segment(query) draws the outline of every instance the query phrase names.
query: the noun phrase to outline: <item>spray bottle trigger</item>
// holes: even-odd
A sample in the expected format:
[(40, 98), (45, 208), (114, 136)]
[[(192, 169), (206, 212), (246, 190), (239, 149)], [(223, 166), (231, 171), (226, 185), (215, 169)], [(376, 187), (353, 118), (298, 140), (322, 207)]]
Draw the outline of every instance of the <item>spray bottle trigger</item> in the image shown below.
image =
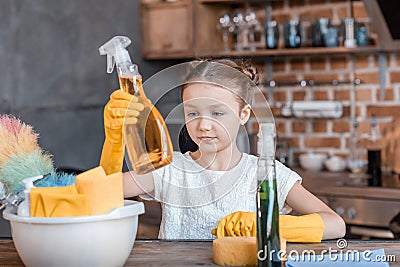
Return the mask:
[(113, 71), (113, 69), (115, 65), (115, 57), (111, 55), (107, 54), (107, 73), (112, 73)]

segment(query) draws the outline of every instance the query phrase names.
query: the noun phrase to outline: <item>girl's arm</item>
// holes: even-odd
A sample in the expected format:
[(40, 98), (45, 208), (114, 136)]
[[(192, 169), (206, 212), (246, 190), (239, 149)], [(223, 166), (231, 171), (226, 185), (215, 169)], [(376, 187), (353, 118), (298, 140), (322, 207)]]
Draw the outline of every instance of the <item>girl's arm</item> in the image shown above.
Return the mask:
[(149, 173), (142, 175), (135, 174), (134, 172), (126, 172), (124, 173), (123, 174), (123, 186), (124, 196), (125, 198), (130, 197), (132, 197), (148, 193), (153, 191), (154, 190), (154, 186), (153, 177), (152, 173)]
[(298, 182), (296, 182), (291, 189), (288, 194), (286, 199), (286, 203), (297, 213), (303, 215), (313, 213), (317, 213), (321, 216), (324, 223), (324, 231), (322, 239), (331, 239), (343, 237), (345, 235), (346, 227), (344, 222), (342, 218), (331, 209), (323, 202), (307, 190)]

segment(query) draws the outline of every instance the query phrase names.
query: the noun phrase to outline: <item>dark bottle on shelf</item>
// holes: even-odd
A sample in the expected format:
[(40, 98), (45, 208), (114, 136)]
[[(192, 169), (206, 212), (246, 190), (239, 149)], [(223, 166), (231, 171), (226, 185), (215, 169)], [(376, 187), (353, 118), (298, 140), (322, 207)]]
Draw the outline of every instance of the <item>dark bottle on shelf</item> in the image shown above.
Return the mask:
[(258, 151), (259, 157), (257, 171), (257, 179), (258, 183), (257, 196), (257, 237), (258, 251), (257, 255), (259, 267), (281, 267), (280, 250), (279, 219), (279, 211), (277, 199), (277, 189), (275, 167), (275, 160), (274, 156), (275, 152), (275, 128), (273, 123), (260, 123), (260, 131), (258, 135)]
[(291, 20), (285, 23), (284, 24), (284, 40), (285, 48), (300, 48), (301, 46), (301, 25), (300, 21), (296, 20)]
[(278, 48), (279, 38), (279, 26), (277, 22), (275, 21), (267, 21), (265, 26), (266, 44), (266, 48), (269, 49), (276, 49)]
[(378, 124), (374, 116), (371, 122), (371, 131), (369, 135), (367, 146), (368, 156), (368, 173), (370, 176), (368, 184), (370, 186), (378, 186), (378, 187), (382, 186), (381, 158), (382, 141), (382, 137), (380, 133)]

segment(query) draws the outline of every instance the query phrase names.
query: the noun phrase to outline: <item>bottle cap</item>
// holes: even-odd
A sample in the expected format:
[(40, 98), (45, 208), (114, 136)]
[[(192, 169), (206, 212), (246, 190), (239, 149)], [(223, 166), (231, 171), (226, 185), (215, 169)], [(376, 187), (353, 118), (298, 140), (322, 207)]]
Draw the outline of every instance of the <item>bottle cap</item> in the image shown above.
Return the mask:
[(116, 64), (124, 62), (128, 62), (132, 64), (131, 61), (129, 54), (126, 48), (131, 42), (131, 41), (128, 37), (124, 36), (115, 36), (110, 40), (100, 47), (99, 50), (100, 55), (107, 55), (107, 72), (111, 74), (115, 65)]
[(258, 153), (259, 155), (268, 156), (274, 156), (275, 152), (275, 136), (276, 136), (274, 123), (261, 123), (259, 124), (258, 143), (257, 147), (258, 149)]
[(32, 177), (24, 179), (23, 178), (23, 183), (25, 187), (25, 190), (29, 190), (28, 191), (32, 188), (35, 187), (33, 183), (37, 180), (41, 179), (45, 176), (42, 175), (37, 176)]

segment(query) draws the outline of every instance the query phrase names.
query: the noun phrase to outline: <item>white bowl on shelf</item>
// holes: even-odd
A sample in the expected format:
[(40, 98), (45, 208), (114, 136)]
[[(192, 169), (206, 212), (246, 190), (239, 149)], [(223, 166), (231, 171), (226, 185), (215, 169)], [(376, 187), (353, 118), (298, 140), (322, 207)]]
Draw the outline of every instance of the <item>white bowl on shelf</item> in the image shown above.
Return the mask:
[(345, 170), (346, 168), (346, 161), (342, 158), (338, 156), (332, 156), (324, 161), (324, 164), (328, 171), (335, 172), (340, 172)]
[(13, 241), (19, 255), (26, 266), (31, 267), (62, 266), (72, 266), (76, 267), (81, 266), (102, 266), (106, 267), (117, 266), (123, 266), (128, 258), (132, 250), (136, 236), (139, 215), (144, 213), (144, 205), (140, 202), (125, 200), (124, 206), (113, 210), (107, 214), (91, 216), (65, 217), (54, 218), (32, 217), (25, 217), (19, 216), (9, 209), (6, 209), (3, 213), (3, 217), (10, 222)]
[(313, 171), (321, 171), (323, 168), (325, 159), (327, 158), (326, 154), (320, 153), (304, 153), (299, 156), (299, 161), (300, 165), (304, 170)]

